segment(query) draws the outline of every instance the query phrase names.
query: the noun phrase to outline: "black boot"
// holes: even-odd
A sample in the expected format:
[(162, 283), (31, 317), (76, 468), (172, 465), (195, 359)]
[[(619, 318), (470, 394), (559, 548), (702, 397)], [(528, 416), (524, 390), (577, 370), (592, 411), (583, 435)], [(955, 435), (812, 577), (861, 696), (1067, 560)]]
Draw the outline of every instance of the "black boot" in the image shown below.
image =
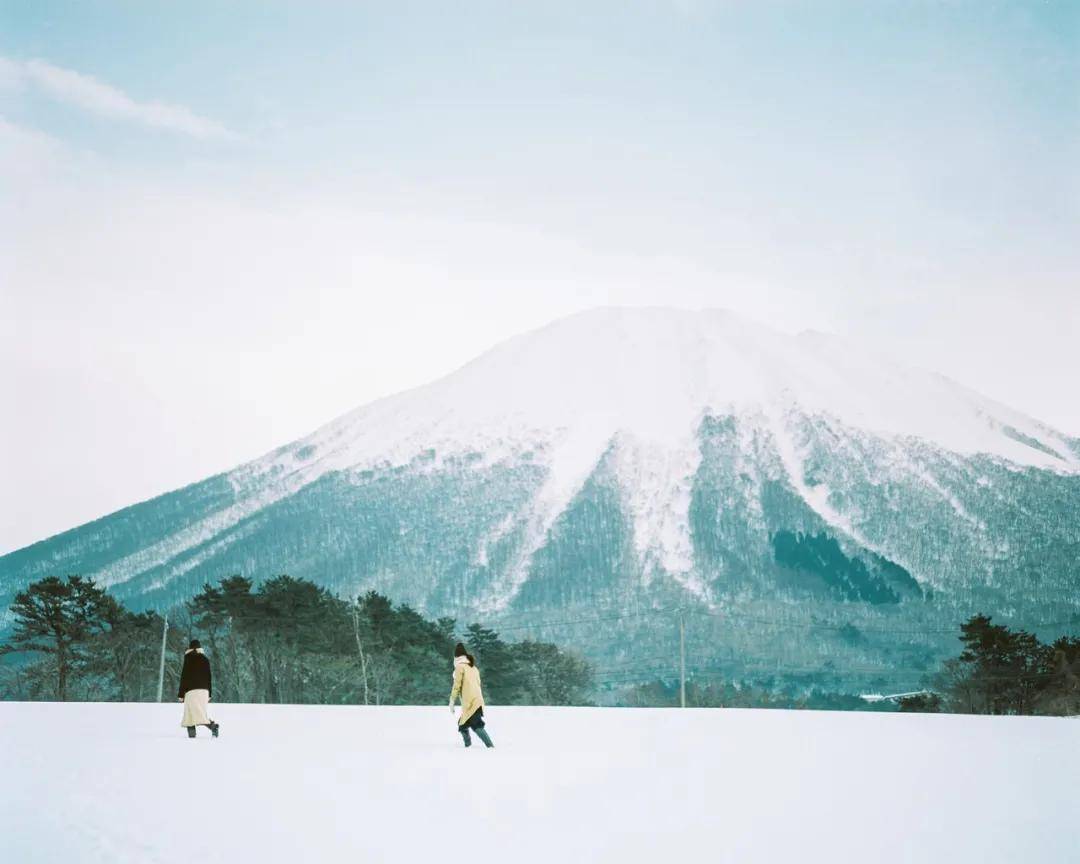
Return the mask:
[(219, 737), (219, 730), (220, 728), (218, 722), (211, 722), (209, 725), (212, 735), (215, 739)]
[(475, 729), (474, 730), (477, 736), (485, 745), (485, 747), (490, 748), (494, 747), (493, 743), (483, 727), (482, 726)]
[(468, 728), (463, 727), (458, 729), (464, 741), (464, 745), (467, 749), (472, 744)]
[(196, 738), (196, 726), (189, 726), (185, 728), (187, 728), (188, 738)]

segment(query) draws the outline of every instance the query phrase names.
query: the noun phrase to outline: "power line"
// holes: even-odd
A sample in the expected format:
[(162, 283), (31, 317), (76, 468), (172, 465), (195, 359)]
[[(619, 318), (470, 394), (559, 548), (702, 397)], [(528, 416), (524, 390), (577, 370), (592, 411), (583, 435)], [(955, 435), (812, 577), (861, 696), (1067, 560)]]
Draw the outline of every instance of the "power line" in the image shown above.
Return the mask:
[[(682, 607), (653, 607), (651, 608), (558, 620), (542, 619), (529, 619), (529, 612), (497, 619), (482, 619), (473, 621), (466, 627), (475, 625), (500, 633), (559, 628), (627, 620), (639, 620), (668, 615), (681, 614), (708, 619), (741, 621), (783, 629), (797, 629), (842, 632), (853, 628), (861, 634), (901, 635), (915, 637), (933, 635), (953, 635), (958, 633), (960, 626), (915, 628), (879, 627), (851, 622), (831, 623), (816, 621), (801, 621), (756, 615), (732, 610), (686, 609)], [(285, 612), (244, 614), (239, 618), (243, 621), (265, 621), (283, 623), (325, 623), (330, 610), (300, 614)], [(1068, 619), (1032, 622), (1024, 622), (1025, 628), (1036, 629), (1068, 626), (1080, 624), (1080, 611)], [(217, 616), (226, 614), (214, 611), (193, 612), (193, 617)], [(439, 616), (451, 618), (457, 622), (465, 621), (475, 613), (467, 615)], [(517, 624), (501, 624), (500, 621), (517, 621)], [(423, 613), (412, 609), (421, 618)]]
[[(916, 683), (932, 674), (925, 671), (913, 671), (882, 669), (830, 669), (790, 667), (782, 666), (740, 667), (738, 677), (734, 670), (716, 667), (706, 667), (694, 670), (686, 679), (691, 683), (697, 679), (738, 681), (745, 684), (748, 676), (755, 675), (765, 677), (781, 674), (794, 675), (826, 675), (840, 679), (858, 677), (865, 677), (871, 680), (896, 680)], [(675, 682), (678, 676), (669, 668), (656, 668), (636, 674), (625, 673), (605, 676), (594, 679), (595, 685), (646, 684), (668, 681)], [(1056, 673), (1031, 673), (977, 675), (975, 681), (988, 681), (1045, 680), (1055, 677)]]
[[(486, 620), (472, 624), (499, 635), (524, 632), (541, 633), (545, 630), (572, 627), (583, 627), (619, 621), (642, 621), (678, 614), (679, 640), (678, 678), (681, 705), (685, 706), (686, 680), (745, 679), (750, 676), (815, 676), (821, 678), (848, 679), (867, 676), (872, 680), (916, 682), (936, 673), (923, 668), (872, 667), (796, 666), (787, 664), (747, 665), (734, 660), (722, 666), (697, 666), (687, 676), (685, 619), (686, 615), (719, 623), (727, 621), (781, 629), (835, 632), (854, 630), (860, 634), (881, 634), (923, 639), (939, 635), (959, 636), (960, 626), (911, 628), (860, 626), (851, 622), (834, 623), (773, 618), (727, 609), (696, 609), (652, 607), (556, 620), (548, 619), (528, 619), (528, 613)], [(673, 666), (650, 666), (638, 660), (628, 660), (624, 663), (590, 666), (590, 672), (595, 685), (643, 684), (676, 678)], [(272, 613), (261, 612), (239, 617), (238, 623), (269, 623), (285, 626), (305, 623), (326, 624), (334, 609), (332, 604), (330, 608), (297, 614), (288, 612)], [(1015, 673), (1007, 675), (980, 676), (982, 680), (1014, 680), (1052, 677), (1052, 673)], [(1068, 620), (1028, 622), (1030, 629), (1076, 624), (1073, 618)], [(208, 611), (192, 613), (194, 618), (215, 617), (223, 613)], [(349, 602), (345, 608), (350, 616), (354, 615), (358, 604)], [(412, 610), (422, 620), (425, 613)], [(457, 623), (459, 616), (449, 616)]]
[[(931, 670), (920, 668), (875, 667), (827, 667), (794, 666), (782, 663), (748, 666), (735, 660), (724, 666), (698, 666), (687, 673), (685, 663), (685, 641), (681, 638), (679, 672), (677, 677), (672, 666), (646, 666), (639, 660), (630, 660), (614, 665), (593, 666), (589, 668), (597, 683), (617, 683), (621, 681), (646, 681), (652, 678), (677, 678), (687, 680), (720, 674), (732, 676), (788, 674), (827, 676), (841, 678), (863, 675), (875, 677), (911, 679), (936, 673)], [(1019, 673), (999, 676), (982, 676), (983, 680), (1032, 677), (1048, 677), (1053, 673)], [(286, 623), (296, 619), (278, 616), (245, 616), (242, 620), (271, 620), (278, 623)], [(578, 623), (594, 623), (598, 620), (616, 620), (632, 616), (617, 615), (599, 619), (595, 618), (581, 619)], [(312, 616), (311, 620), (325, 621), (324, 616)], [(651, 614), (660, 614), (653, 610)]]

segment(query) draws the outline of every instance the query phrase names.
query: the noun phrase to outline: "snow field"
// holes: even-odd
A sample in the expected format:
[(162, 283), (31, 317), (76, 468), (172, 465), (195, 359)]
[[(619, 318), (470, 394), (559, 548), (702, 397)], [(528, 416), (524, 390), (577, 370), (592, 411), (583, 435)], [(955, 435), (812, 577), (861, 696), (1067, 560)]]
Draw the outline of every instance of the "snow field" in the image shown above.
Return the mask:
[(707, 860), (713, 862), (1064, 862), (1080, 860), (1080, 795), (1080, 723), (1075, 720), (744, 710), (489, 708), (488, 727), (497, 748), (464, 750), (447, 707), (212, 706), (223, 736), (215, 741), (204, 728), (192, 742), (179, 726), (180, 705), (0, 703), (0, 835), (6, 864), (106, 862), (261, 862), (562, 862)]

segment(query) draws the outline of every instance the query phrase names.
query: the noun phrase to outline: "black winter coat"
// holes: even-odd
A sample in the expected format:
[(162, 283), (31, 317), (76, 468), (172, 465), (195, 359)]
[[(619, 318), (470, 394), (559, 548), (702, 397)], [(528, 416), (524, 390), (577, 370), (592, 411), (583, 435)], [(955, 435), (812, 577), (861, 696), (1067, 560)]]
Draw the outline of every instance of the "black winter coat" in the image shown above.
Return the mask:
[(204, 654), (196, 650), (189, 650), (185, 654), (181, 673), (178, 698), (183, 699), (188, 690), (205, 689), (212, 695), (212, 679), (209, 661)]

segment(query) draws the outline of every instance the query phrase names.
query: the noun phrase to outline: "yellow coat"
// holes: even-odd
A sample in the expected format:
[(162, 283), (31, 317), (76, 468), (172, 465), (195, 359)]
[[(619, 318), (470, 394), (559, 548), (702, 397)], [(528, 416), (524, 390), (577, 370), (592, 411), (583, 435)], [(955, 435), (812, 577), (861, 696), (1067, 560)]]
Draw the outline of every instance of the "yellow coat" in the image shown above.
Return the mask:
[(475, 667), (470, 665), (466, 657), (456, 657), (453, 675), (453, 684), (450, 696), (450, 706), (452, 707), (460, 695), (462, 709), (458, 722), (459, 726), (464, 724), (478, 709), (484, 706), (479, 671)]

